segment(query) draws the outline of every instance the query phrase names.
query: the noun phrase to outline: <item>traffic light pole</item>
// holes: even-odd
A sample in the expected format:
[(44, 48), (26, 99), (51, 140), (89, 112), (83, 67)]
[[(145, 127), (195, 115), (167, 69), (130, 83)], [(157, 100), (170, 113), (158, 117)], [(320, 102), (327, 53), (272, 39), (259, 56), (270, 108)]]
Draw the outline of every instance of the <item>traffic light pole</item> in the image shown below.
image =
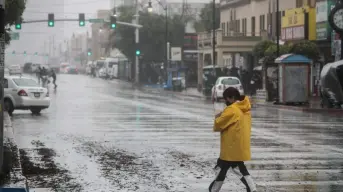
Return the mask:
[(4, 80), (4, 76), (5, 56), (5, 0), (0, 0), (0, 174), (4, 173), (3, 172), (3, 156), (4, 132), (4, 120), (3, 111), (4, 107), (3, 106), (4, 102), (3, 97), (4, 99), (4, 88), (3, 84)]
[[(137, 28), (141, 28), (142, 26), (142, 25), (130, 23), (117, 21), (117, 24), (133, 27)], [(45, 23), (49, 21), (47, 20), (29, 20), (25, 21), (25, 20), (21, 22), (23, 23), (40, 23), (45, 22)], [(79, 19), (54, 19), (54, 21), (79, 21)], [(109, 23), (109, 21), (105, 21), (105, 23)]]
[[(135, 82), (136, 86), (138, 86), (140, 81), (139, 76), (139, 55), (136, 54), (135, 59)], [(136, 15), (135, 21), (135, 25), (138, 25), (139, 21), (139, 5), (138, 0), (136, 0), (136, 12), (135, 17)], [(139, 29), (140, 28), (136, 27), (135, 32), (135, 39), (136, 47), (139, 47), (137, 46), (139, 43)]]

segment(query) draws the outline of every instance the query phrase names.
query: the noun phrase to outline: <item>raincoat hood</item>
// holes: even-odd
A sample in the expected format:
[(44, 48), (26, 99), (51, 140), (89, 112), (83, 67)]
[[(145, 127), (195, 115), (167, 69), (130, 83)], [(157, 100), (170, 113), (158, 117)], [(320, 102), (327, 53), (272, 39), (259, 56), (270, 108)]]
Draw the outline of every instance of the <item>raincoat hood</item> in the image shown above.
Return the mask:
[(236, 102), (235, 104), (243, 113), (250, 112), (251, 108), (251, 104), (249, 98), (246, 96), (242, 96), (241, 100)]

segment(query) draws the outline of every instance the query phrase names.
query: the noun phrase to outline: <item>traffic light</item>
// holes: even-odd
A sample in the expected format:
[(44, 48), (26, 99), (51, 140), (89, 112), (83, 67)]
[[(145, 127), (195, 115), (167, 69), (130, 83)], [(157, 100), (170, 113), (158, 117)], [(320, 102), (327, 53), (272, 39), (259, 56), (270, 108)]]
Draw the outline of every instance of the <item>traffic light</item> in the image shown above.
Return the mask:
[(20, 30), (22, 28), (21, 25), (22, 24), (20, 20), (17, 20), (15, 23), (15, 29)]
[(48, 27), (54, 27), (54, 14), (53, 13), (49, 13), (48, 16)]
[(35, 52), (35, 56), (39, 55), (37, 54), (39, 53)]
[(83, 13), (79, 13), (79, 26), (85, 26), (85, 14)]
[(116, 16), (111, 16), (110, 21), (110, 27), (111, 29), (115, 29), (116, 27), (117, 20)]
[(25, 50), (24, 53), (25, 57), (27, 53), (26, 52)]
[(141, 53), (139, 49), (137, 49), (136, 52), (136, 56), (139, 56), (140, 54)]
[(88, 49), (87, 55), (90, 56), (92, 55), (91, 49)]
[(15, 51), (12, 51), (13, 56), (15, 53)]

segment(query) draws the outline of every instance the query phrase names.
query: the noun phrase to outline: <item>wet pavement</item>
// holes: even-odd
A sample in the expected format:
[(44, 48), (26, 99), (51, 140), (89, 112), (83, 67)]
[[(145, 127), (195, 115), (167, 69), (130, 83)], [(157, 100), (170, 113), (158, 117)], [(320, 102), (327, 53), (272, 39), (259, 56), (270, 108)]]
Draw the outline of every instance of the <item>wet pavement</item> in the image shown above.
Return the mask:
[[(166, 95), (161, 96), (130, 89), (129, 85), (116, 80), (110, 82), (81, 75), (59, 75), (57, 82), (59, 86), (57, 91), (51, 90), (52, 103), (50, 108), (42, 112), (41, 116), (32, 116), (28, 111), (15, 111), (12, 119), (16, 138), (23, 162), (22, 167), (31, 187), (42, 188), (51, 188), (57, 191), (97, 191), (180, 192), (205, 192), (214, 176), (213, 168), (219, 153), (219, 135), (212, 132), (213, 112), (213, 105), (209, 102), (190, 97)], [(252, 160), (246, 163), (251, 175), (255, 178), (259, 191), (282, 192), (326, 192), (343, 191), (343, 154), (342, 141), (343, 133), (342, 126), (343, 118), (272, 108), (253, 108)], [(229, 174), (222, 191), (245, 191), (238, 178)]]

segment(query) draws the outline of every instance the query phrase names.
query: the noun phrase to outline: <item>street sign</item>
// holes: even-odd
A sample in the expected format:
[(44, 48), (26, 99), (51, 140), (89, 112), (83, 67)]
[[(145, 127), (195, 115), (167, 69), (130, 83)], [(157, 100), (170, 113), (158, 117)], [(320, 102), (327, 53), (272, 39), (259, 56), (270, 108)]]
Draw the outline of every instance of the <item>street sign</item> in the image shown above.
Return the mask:
[(11, 41), (12, 40), (19, 40), (19, 35), (20, 37), (19, 32), (10, 32)]
[(100, 19), (96, 18), (98, 19), (89, 19), (89, 22), (92, 23), (104, 23), (104, 19)]

